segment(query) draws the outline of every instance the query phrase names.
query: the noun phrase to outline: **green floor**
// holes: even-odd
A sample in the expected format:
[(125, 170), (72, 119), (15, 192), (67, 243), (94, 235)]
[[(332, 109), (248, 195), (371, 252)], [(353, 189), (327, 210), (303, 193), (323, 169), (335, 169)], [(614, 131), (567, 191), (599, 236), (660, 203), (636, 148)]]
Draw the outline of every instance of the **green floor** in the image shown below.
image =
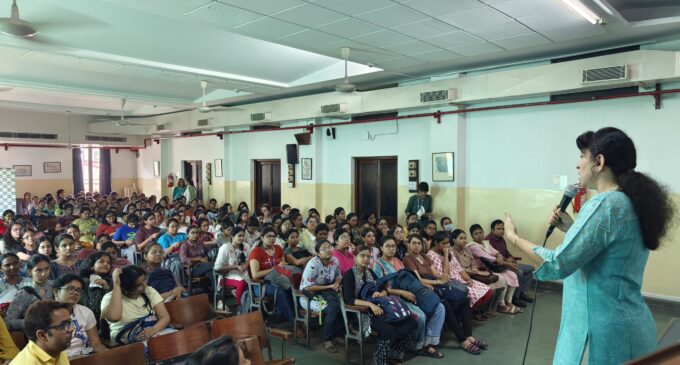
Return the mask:
[[(456, 342), (445, 336), (440, 347), (445, 356), (443, 360), (424, 357), (411, 358), (407, 356), (406, 362), (422, 364), (449, 364), (454, 362), (468, 365), (481, 364), (485, 365), (494, 364), (521, 364), (527, 334), (528, 333), (531, 306), (525, 309), (525, 313), (514, 315), (499, 315), (495, 318), (484, 323), (476, 323), (472, 334), (489, 343), (489, 348), (480, 355), (470, 355), (460, 350)], [(552, 359), (559, 325), (561, 306), (561, 294), (553, 291), (543, 291), (538, 293), (538, 304), (536, 308), (531, 342), (529, 348), (526, 364), (543, 365), (552, 363)], [(311, 351), (301, 345), (287, 344), (287, 354), (294, 357), (297, 365), (340, 364), (344, 362), (344, 347), (339, 347), (340, 352), (336, 354), (330, 354), (323, 349), (320, 337), (321, 330), (317, 328), (311, 341), (312, 345)], [(671, 313), (654, 311), (658, 331), (661, 331), (672, 317)], [(358, 346), (353, 344), (350, 348), (351, 363), (358, 364)], [(373, 345), (369, 344), (364, 351), (364, 364), (370, 365)], [(280, 347), (279, 342), (272, 343), (276, 357), (279, 353)]]

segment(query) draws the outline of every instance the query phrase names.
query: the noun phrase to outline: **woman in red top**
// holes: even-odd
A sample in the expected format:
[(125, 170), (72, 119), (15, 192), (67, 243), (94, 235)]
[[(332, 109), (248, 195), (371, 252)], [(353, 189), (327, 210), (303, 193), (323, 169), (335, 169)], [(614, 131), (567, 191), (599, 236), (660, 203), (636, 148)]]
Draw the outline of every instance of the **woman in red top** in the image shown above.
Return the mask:
[(116, 231), (122, 224), (117, 222), (115, 213), (110, 210), (105, 212), (100, 221), (101, 224), (97, 227), (95, 237), (97, 237), (102, 234), (105, 234), (112, 238)]
[[(250, 274), (253, 279), (269, 279), (272, 275), (278, 275), (272, 272), (284, 269), (283, 267), (286, 263), (283, 250), (280, 246), (275, 245), (276, 233), (273, 227), (267, 227), (263, 229), (260, 242), (251, 252), (248, 259), (249, 262)], [(290, 289), (284, 289), (272, 284), (267, 284), (265, 291), (265, 295), (270, 296), (276, 296), (275, 300), (277, 308), (281, 313), (287, 322), (284, 327), (289, 327), (293, 325), (294, 315), (292, 293)], [(259, 296), (261, 293), (253, 293), (253, 295)]]

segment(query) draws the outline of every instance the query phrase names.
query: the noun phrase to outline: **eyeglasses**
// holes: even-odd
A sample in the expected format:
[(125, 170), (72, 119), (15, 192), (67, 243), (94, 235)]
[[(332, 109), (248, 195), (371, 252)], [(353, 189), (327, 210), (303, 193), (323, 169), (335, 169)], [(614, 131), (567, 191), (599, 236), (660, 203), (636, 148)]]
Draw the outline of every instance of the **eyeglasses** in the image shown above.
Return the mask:
[(82, 288), (80, 288), (69, 286), (65, 286), (67, 287), (61, 287), (60, 289), (66, 290), (69, 294), (81, 294), (82, 292)]
[(75, 325), (70, 319), (68, 320), (63, 322), (57, 325), (48, 327), (47, 330), (53, 329), (57, 329), (65, 332), (69, 332), (74, 330), (75, 329)]
[(337, 238), (344, 239), (349, 239), (350, 237), (350, 235), (348, 234), (343, 234), (341, 235)]

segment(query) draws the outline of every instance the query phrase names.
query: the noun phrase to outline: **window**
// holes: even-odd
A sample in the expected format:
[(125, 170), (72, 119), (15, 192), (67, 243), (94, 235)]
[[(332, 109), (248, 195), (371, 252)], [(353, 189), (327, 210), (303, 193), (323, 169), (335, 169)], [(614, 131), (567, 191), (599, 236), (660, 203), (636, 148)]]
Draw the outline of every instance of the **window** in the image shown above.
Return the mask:
[(99, 175), (100, 171), (100, 149), (92, 147), (81, 147), (82, 155), (82, 164), (84, 188), (85, 192), (100, 192), (100, 187)]

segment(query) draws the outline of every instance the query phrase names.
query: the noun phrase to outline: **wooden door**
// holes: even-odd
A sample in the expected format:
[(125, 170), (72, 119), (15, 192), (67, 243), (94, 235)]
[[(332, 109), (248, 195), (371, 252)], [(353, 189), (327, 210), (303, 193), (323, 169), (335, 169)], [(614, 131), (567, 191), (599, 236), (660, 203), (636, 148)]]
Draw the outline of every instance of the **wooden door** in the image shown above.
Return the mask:
[(255, 160), (255, 207), (253, 207), (253, 211), (262, 204), (265, 203), (269, 204), (273, 212), (277, 212), (280, 210), (281, 202), (281, 181), (280, 160)]
[(199, 201), (202, 201), (202, 161), (198, 160), (191, 160), (189, 161), (183, 161), (183, 169), (184, 177), (192, 180), (196, 189), (196, 196)]
[(367, 158), (355, 158), (355, 212), (360, 216), (367, 212), (373, 212), (379, 217), (387, 217), (391, 224), (395, 224), (397, 217), (397, 157), (367, 157)]

